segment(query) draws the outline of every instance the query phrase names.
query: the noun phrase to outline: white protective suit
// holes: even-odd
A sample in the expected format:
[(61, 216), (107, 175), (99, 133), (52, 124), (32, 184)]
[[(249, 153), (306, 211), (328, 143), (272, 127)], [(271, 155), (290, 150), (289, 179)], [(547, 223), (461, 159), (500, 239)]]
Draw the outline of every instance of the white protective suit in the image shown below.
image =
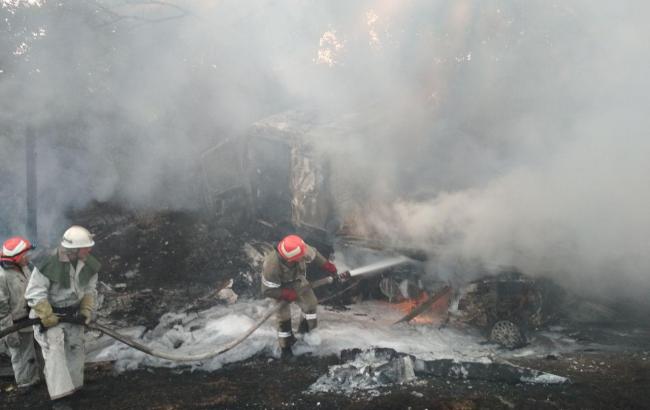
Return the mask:
[[(84, 344), (84, 326), (68, 323), (60, 323), (42, 332), (40, 326), (34, 326), (35, 337), (40, 345), (45, 363), (44, 373), (50, 397), (54, 400), (72, 394), (83, 386), (85, 353)], [(38, 302), (47, 299), (54, 310), (78, 305), (85, 294), (91, 294), (96, 300), (96, 293), (97, 273), (93, 274), (84, 284), (80, 279), (81, 273), (85, 265), (84, 261), (79, 260), (74, 268), (63, 251), (59, 249), (57, 253), (58, 260), (68, 266), (69, 286), (54, 281), (39, 271), (35, 271), (32, 275), (27, 288), (25, 296), (30, 307), (34, 307)], [(33, 309), (29, 317), (37, 317)]]
[[(14, 267), (0, 268), (0, 328), (6, 328), (23, 319), (28, 319), (28, 308), (24, 295), (30, 276), (30, 267), (21, 267)], [(32, 327), (26, 327), (3, 338), (9, 350), (16, 383), (18, 387), (26, 387), (35, 384), (40, 380), (38, 363), (36, 357)]]

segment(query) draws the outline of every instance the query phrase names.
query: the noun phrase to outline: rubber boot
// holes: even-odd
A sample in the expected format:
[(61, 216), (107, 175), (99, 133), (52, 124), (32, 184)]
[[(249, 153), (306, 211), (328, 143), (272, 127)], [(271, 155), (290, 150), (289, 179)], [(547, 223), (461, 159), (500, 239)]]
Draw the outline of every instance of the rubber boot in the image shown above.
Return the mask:
[(286, 346), (281, 348), (281, 355), (280, 357), (282, 361), (288, 361), (292, 359), (294, 357), (293, 354), (291, 346)]
[(307, 319), (303, 317), (299, 324), (297, 331), (298, 334), (305, 334), (309, 332), (310, 330)]
[(294, 356), (291, 348), (296, 341), (296, 339), (292, 331), (292, 327), (291, 320), (287, 320), (279, 323), (278, 329), (279, 331), (279, 337), (278, 341), (281, 352), (281, 360), (285, 361), (290, 359)]

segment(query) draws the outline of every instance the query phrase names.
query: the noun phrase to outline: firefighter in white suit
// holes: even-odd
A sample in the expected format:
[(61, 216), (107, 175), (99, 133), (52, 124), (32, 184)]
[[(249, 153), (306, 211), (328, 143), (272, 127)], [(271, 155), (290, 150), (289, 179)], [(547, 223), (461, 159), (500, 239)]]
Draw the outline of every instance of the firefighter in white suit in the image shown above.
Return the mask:
[[(29, 251), (34, 248), (28, 239), (19, 236), (7, 239), (3, 244), (0, 259), (0, 327), (5, 328), (19, 323), (28, 319), (29, 308), (24, 297), (26, 287), (31, 275), (32, 267), (29, 263)], [(21, 389), (35, 385), (40, 380), (38, 364), (36, 358), (33, 333), (30, 326), (6, 336), (5, 341), (10, 353), (13, 371), (17, 387)]]
[(97, 275), (100, 264), (90, 253), (94, 243), (93, 237), (88, 230), (80, 226), (72, 226), (64, 233), (61, 243), (56, 252), (47, 259), (39, 270), (34, 272), (28, 285), (25, 296), (31, 309), (30, 317), (40, 317), (42, 325), (34, 327), (35, 337), (41, 347), (45, 364), (44, 373), (49, 394), (52, 400), (63, 398), (71, 395), (83, 386), (85, 353), (84, 348), (84, 327), (76, 323), (65, 323), (58, 320), (62, 316), (77, 318), (89, 323), (92, 318), (95, 307)]

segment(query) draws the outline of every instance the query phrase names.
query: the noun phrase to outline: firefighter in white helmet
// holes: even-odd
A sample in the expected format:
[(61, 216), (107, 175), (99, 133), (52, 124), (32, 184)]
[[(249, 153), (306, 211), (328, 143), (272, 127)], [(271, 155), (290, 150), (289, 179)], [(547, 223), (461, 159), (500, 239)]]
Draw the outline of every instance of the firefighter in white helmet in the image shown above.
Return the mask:
[(41, 347), (45, 364), (44, 373), (50, 397), (54, 400), (69, 396), (83, 386), (85, 353), (84, 348), (84, 328), (81, 324), (59, 322), (59, 316), (80, 317), (87, 323), (91, 321), (95, 307), (97, 275), (100, 264), (90, 253), (95, 243), (91, 234), (86, 228), (79, 226), (72, 226), (64, 232), (59, 248), (42, 265), (38, 272), (34, 272), (28, 285), (25, 296), (32, 311), (29, 316), (41, 318), (42, 326), (34, 326), (35, 337)]
[[(34, 246), (25, 238), (17, 236), (7, 239), (3, 244), (0, 259), (0, 327), (5, 328), (19, 323), (28, 319), (29, 310), (24, 296), (27, 285), (31, 275), (32, 267), (29, 262), (29, 252)], [(40, 379), (39, 368), (35, 353), (33, 333), (31, 327), (28, 327), (7, 335), (4, 339), (10, 353), (12, 366), (17, 387), (21, 389), (25, 389), (38, 383)]]
[[(302, 318), (298, 329), (298, 333), (308, 333), (317, 327), (317, 299), (306, 278), (306, 264), (314, 262), (333, 277), (338, 279), (336, 266), (315, 249), (307, 244), (298, 235), (289, 235), (282, 239), (277, 245), (276, 249), (267, 253), (264, 260), (262, 276), (262, 291), (264, 296), (291, 302), (296, 302), (302, 311)], [(292, 355), (291, 347), (296, 340), (293, 334), (290, 305), (287, 305), (276, 313), (279, 347), (280, 345), (282, 357), (287, 357)]]

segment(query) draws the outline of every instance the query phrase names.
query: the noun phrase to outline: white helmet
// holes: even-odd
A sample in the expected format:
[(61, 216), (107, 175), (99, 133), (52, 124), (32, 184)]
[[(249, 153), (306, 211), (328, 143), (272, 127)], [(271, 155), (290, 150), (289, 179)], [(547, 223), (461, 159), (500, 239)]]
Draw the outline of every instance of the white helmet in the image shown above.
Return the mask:
[(64, 233), (62, 238), (61, 245), (65, 248), (72, 249), (81, 248), (85, 248), (94, 246), (93, 235), (85, 228), (80, 226), (74, 225), (67, 229)]

